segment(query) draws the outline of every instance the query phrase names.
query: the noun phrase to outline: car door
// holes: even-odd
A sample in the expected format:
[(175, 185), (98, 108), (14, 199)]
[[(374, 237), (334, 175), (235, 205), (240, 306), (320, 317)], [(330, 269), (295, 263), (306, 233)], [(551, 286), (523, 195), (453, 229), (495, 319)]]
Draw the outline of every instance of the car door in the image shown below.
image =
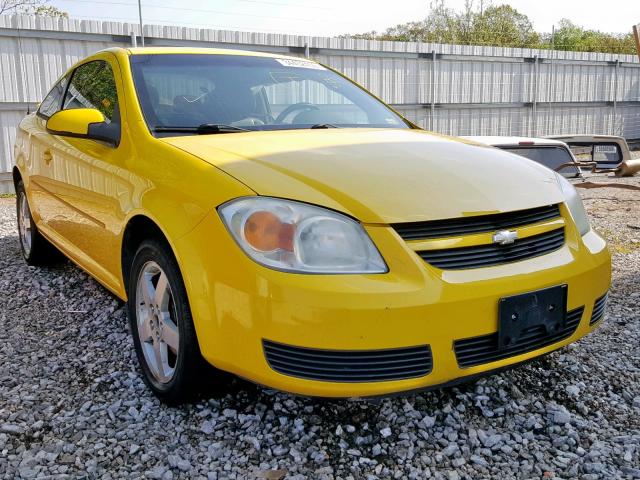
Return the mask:
[(41, 103), (35, 115), (30, 122), (25, 121), (21, 124), (26, 130), (29, 136), (28, 148), (25, 165), (27, 172), (28, 186), (27, 191), (32, 215), (41, 228), (43, 223), (45, 229), (50, 226), (50, 222), (60, 213), (59, 204), (52, 191), (51, 184), (54, 177), (54, 164), (53, 159), (55, 155), (59, 155), (55, 147), (56, 141), (46, 130), (46, 122), (52, 115), (60, 110), (70, 75), (66, 75), (57, 82)]
[[(119, 251), (119, 235), (125, 215), (125, 210), (129, 207), (133, 185), (123, 160), (130, 157), (130, 141), (121, 134), (122, 139), (116, 147), (100, 141), (51, 135), (52, 166), (44, 182), (57, 202), (57, 212), (47, 217), (46, 224), (72, 246), (72, 256), (105, 283), (117, 285), (120, 266), (120, 256), (113, 253)], [(121, 132), (124, 121), (122, 87), (119, 68), (114, 58), (106, 53), (78, 66), (71, 74), (62, 105), (62, 110), (78, 108), (94, 108), (102, 112), (106, 121)]]

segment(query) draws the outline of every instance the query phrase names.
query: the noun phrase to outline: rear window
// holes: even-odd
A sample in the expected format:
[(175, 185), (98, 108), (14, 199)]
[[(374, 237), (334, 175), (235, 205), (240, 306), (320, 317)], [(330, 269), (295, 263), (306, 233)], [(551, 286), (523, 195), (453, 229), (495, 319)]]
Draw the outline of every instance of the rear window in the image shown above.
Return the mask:
[(611, 168), (616, 166), (623, 160), (620, 148), (616, 143), (571, 143), (570, 146), (571, 150), (579, 161), (596, 162), (598, 167), (603, 168)]
[(580, 172), (579, 168), (573, 164), (559, 169), (561, 165), (569, 163), (575, 163), (570, 153), (565, 147), (559, 146), (519, 146), (517, 147), (498, 147), (504, 150), (527, 158), (543, 165), (566, 176), (578, 176)]

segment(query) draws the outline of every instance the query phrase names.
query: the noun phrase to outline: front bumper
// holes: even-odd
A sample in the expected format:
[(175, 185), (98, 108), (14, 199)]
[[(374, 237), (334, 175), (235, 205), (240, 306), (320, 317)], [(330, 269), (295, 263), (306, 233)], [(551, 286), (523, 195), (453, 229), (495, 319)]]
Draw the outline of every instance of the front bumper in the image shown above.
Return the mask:
[[(473, 377), (545, 354), (577, 340), (597, 327), (589, 322), (595, 301), (608, 290), (610, 283), (610, 256), (605, 242), (592, 230), (581, 238), (571, 223), (566, 227), (566, 245), (552, 253), (523, 261), (486, 268), (451, 271), (439, 270), (428, 265), (403, 243), (390, 227), (368, 226), (367, 230), (382, 252), (390, 268), (389, 273), (376, 275), (308, 275), (285, 273), (267, 269), (251, 261), (229, 237), (215, 211), (198, 226), (175, 244), (177, 257), (184, 276), (202, 354), (211, 364), (257, 383), (298, 394), (328, 397), (361, 397), (385, 395), (451, 383), (465, 377)], [(453, 350), (454, 341), (497, 332), (499, 298), (560, 284), (568, 284), (567, 311), (585, 307), (575, 331), (567, 338), (544, 347), (480, 365), (460, 367)], [(359, 351), (430, 345), (433, 363), (430, 374), (399, 380), (346, 382), (312, 380), (279, 373), (270, 367), (263, 350), (263, 340), (291, 346), (315, 349)]]

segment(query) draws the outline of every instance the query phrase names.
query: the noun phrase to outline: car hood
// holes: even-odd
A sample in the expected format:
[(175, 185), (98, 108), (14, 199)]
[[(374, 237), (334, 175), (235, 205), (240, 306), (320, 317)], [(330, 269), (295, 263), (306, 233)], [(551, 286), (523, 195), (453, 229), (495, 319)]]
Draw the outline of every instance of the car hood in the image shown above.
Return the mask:
[(161, 138), (161, 140), (198, 157), (228, 173), (261, 195), (287, 198), (324, 206), (346, 213), (366, 223), (395, 223), (449, 218), (517, 210), (561, 202), (563, 198), (553, 172), (527, 159), (493, 148), (419, 130), (389, 129), (353, 129), (328, 129), (269, 131)]

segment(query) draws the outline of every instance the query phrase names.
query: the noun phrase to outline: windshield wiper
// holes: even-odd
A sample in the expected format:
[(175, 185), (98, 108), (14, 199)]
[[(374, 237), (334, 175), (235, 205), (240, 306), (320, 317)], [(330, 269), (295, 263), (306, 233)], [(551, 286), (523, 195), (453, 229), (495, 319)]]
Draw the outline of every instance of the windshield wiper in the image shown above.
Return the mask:
[(247, 129), (230, 125), (206, 123), (195, 127), (169, 126), (157, 126), (153, 128), (153, 132), (162, 133), (168, 132), (175, 133), (187, 133), (206, 134), (229, 133), (252, 131)]
[(335, 128), (339, 128), (339, 127), (333, 124), (329, 123), (319, 123), (311, 126), (310, 129), (322, 129)]

